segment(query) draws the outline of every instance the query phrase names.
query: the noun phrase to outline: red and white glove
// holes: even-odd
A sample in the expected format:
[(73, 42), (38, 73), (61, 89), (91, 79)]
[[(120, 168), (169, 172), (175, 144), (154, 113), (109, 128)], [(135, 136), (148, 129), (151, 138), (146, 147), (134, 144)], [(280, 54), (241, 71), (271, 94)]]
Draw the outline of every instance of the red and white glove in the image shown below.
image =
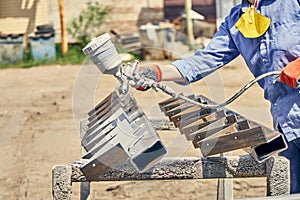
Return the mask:
[[(137, 76), (140, 78), (144, 78), (151, 79), (154, 81), (158, 82), (162, 81), (162, 72), (159, 66), (157, 65), (152, 65), (150, 66), (142, 66), (138, 69)], [(146, 81), (145, 81), (142, 80), (137, 83), (135, 88), (138, 90), (142, 91), (146, 91), (146, 90), (150, 89), (149, 83)]]
[(300, 83), (300, 57), (297, 58), (297, 59), (293, 61), (286, 65), (286, 66), (282, 71), (280, 75), (279, 74), (280, 81), (294, 88), (295, 88), (299, 87)]

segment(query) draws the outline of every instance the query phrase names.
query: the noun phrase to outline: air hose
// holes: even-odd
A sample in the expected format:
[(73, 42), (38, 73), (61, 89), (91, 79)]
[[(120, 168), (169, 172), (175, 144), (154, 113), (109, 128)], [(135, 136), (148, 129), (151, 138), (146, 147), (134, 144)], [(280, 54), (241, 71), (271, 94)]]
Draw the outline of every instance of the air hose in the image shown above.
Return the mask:
[(248, 83), (243, 87), (229, 99), (221, 103), (212, 105), (210, 104), (206, 104), (198, 102), (183, 95), (178, 93), (169, 87), (160, 83), (154, 81), (148, 80), (144, 80), (146, 79), (136, 76), (129, 75), (127, 74), (122, 74), (125, 76), (130, 80), (137, 82), (142, 80), (143, 82), (147, 81), (149, 86), (155, 90), (157, 91), (157, 88), (176, 99), (180, 99), (184, 101), (206, 109), (216, 109), (228, 105), (234, 101), (239, 97), (247, 90), (256, 83), (261, 80), (267, 77), (277, 75), (278, 77), (281, 72), (282, 71), (271, 71), (273, 72), (268, 72), (261, 75), (257, 77)]

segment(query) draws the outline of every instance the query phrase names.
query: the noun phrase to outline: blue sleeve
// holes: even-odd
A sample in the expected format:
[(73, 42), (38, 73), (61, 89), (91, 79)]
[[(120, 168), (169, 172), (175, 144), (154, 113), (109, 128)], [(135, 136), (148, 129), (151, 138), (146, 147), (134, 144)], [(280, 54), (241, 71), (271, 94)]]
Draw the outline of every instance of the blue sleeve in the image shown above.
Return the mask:
[(172, 62), (171, 64), (175, 66), (186, 80), (186, 83), (194, 82), (208, 75), (217, 69), (223, 66), (231, 61), (235, 58), (240, 54), (236, 46), (231, 37), (228, 25), (228, 16), (220, 27), (218, 32), (214, 36), (208, 45), (205, 49), (197, 50), (193, 56)]

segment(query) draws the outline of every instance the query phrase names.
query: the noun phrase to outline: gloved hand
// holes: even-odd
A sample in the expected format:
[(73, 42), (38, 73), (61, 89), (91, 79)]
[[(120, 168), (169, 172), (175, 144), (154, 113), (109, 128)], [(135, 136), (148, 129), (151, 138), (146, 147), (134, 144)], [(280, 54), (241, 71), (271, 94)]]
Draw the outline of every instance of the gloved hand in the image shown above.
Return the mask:
[[(142, 66), (138, 69), (137, 76), (140, 78), (144, 78), (153, 80), (157, 82), (160, 82), (162, 79), (162, 73), (160, 67), (157, 65), (152, 65), (150, 66)], [(135, 87), (136, 89), (141, 91), (145, 91), (149, 89), (150, 89), (149, 83), (146, 81), (141, 80), (141, 81), (138, 82)]]
[(295, 88), (299, 87), (300, 81), (300, 57), (295, 60), (286, 65), (286, 66), (282, 71), (280, 75), (279, 74), (280, 81), (294, 88)]

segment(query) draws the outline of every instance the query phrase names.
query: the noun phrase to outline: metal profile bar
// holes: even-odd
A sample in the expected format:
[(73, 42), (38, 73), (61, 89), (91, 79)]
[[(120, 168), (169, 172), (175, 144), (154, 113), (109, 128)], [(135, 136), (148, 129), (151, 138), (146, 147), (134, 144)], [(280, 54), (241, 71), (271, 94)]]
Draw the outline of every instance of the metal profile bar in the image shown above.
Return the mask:
[[(161, 108), (173, 102), (178, 101), (179, 100), (173, 97), (170, 98), (165, 100), (159, 103), (158, 104), (162, 112), (163, 110), (163, 108)], [(192, 99), (195, 99), (195, 96), (193, 95), (188, 95), (190, 96), (186, 96)]]
[(257, 127), (246, 130), (243, 130), (218, 137), (204, 139), (199, 142), (198, 145), (203, 156), (205, 157), (210, 155), (214, 155), (220, 153), (231, 151), (248, 147), (265, 143), (267, 142), (265, 135), (262, 128), (260, 127)]
[(94, 114), (97, 110), (103, 106), (103, 104), (107, 103), (106, 102), (111, 100), (116, 94), (117, 93), (113, 92), (111, 93), (97, 104), (93, 109), (88, 112), (88, 116), (90, 116)]
[[(94, 137), (87, 141), (86, 142), (84, 145), (84, 147), (88, 152), (96, 145), (100, 145), (107, 142), (108, 141), (113, 138), (118, 134), (117, 125), (113, 126), (109, 126), (100, 133)], [(129, 127), (128, 125), (127, 127)]]
[(123, 108), (119, 108), (114, 114), (108, 117), (105, 121), (94, 126), (88, 129), (85, 134), (81, 141), (85, 141), (90, 139), (88, 138), (93, 138), (109, 125), (113, 123), (117, 123), (118, 118), (123, 117), (127, 118), (129, 122), (133, 122), (138, 118), (144, 115), (143, 111), (141, 110), (137, 107), (132, 107), (134, 108), (131, 108), (126, 111), (123, 110)]
[(138, 107), (135, 105), (130, 105), (128, 104), (127, 106), (123, 107), (121, 105), (117, 104), (112, 108), (108, 108), (108, 112), (103, 115), (96, 120), (92, 121), (94, 122), (89, 122), (88, 125), (89, 125), (87, 131), (88, 134), (92, 132), (96, 129), (103, 123), (109, 119), (114, 117), (116, 118), (119, 116), (115, 114), (117, 113), (116, 112), (121, 109), (123, 112), (128, 113), (129, 113), (135, 110), (138, 110)]
[[(116, 94), (111, 94), (103, 101), (99, 103), (90, 117), (90, 121), (87, 125), (87, 129), (82, 137), (82, 143), (87, 152), (82, 158), (90, 160), (86, 164), (81, 167), (82, 171), (92, 180), (94, 176), (120, 164), (126, 161), (130, 162), (137, 171), (142, 171), (151, 167), (159, 160), (166, 155), (167, 152), (159, 137), (152, 126), (148, 119), (143, 112), (138, 106), (134, 97), (130, 94), (120, 97)], [(115, 159), (112, 152), (120, 152), (121, 157), (120, 161)], [(118, 97), (113, 99), (113, 96)], [(94, 172), (89, 172), (90, 170)]]
[(88, 120), (91, 121), (104, 109), (107, 107), (111, 106), (112, 103), (116, 101), (117, 101), (123, 105), (125, 105), (129, 103), (131, 101), (135, 101), (132, 95), (129, 93), (125, 95), (120, 96), (117, 92), (113, 92), (110, 94), (99, 103), (88, 113)]
[[(204, 127), (206, 123), (210, 123), (217, 120), (225, 117), (226, 115), (225, 111), (224, 110), (220, 110), (209, 114), (198, 117), (197, 117), (196, 121), (187, 120), (187, 122), (185, 122), (185, 121), (180, 124), (179, 129), (182, 134), (190, 134)], [(194, 119), (193, 117), (192, 119)]]
[[(191, 107), (194, 105), (190, 103), (183, 100), (178, 100), (176, 101), (175, 101), (171, 103), (161, 107), (161, 110), (165, 113), (167, 113), (171, 111), (172, 110), (177, 110), (179, 108), (186, 108)], [(201, 99), (196, 97), (196, 98), (194, 97), (193, 99), (199, 102), (201, 102)]]
[[(128, 145), (129, 146), (139, 140), (140, 140), (142, 135), (144, 135), (149, 132), (149, 129), (151, 131), (147, 125), (143, 124), (141, 125), (135, 129), (122, 129), (127, 127), (119, 127), (115, 129), (108, 129), (107, 132), (103, 133), (99, 136), (97, 137), (101, 139), (92, 146), (92, 147), (83, 158), (89, 158), (94, 155), (98, 152), (109, 142), (111, 142), (111, 140), (116, 139), (122, 143), (122, 145), (126, 146), (127, 150), (129, 151)], [(146, 121), (142, 119), (138, 120), (143, 122)], [(152, 136), (150, 135), (146, 135), (150, 137)], [(123, 131), (126, 130), (126, 132)]]
[[(179, 99), (177, 99), (173, 97), (170, 98), (158, 103), (158, 104), (160, 108), (165, 106), (166, 105), (178, 100)], [(161, 111), (163, 111), (162, 109)]]
[(167, 153), (167, 151), (162, 142), (156, 137), (142, 137), (140, 140), (130, 147), (129, 146), (130, 161), (133, 166), (141, 172), (148, 170), (151, 167), (164, 157)]
[(104, 129), (105, 129), (109, 126), (116, 126), (116, 119), (113, 115), (113, 117), (109, 118), (103, 123), (97, 126), (94, 127), (96, 128), (92, 130), (94, 131), (86, 132), (84, 135), (84, 136), (81, 141), (82, 141), (82, 145), (84, 145), (93, 138), (97, 135), (104, 131)]
[[(120, 113), (116, 119), (111, 124), (101, 131), (100, 132), (96, 132), (96, 134), (88, 135), (91, 137), (86, 137), (85, 141), (84, 146), (89, 152), (88, 153), (93, 150), (94, 153), (96, 147), (98, 149), (105, 144), (109, 140), (117, 135), (121, 137), (124, 142), (130, 141), (135, 138), (140, 136), (150, 130), (154, 131), (150, 126), (150, 125), (144, 114), (140, 116), (139, 117), (132, 120), (124, 113), (120, 112)], [(130, 138), (124, 138), (123, 135), (125, 134), (130, 136)], [(141, 130), (141, 128), (145, 128), (149, 130)], [(157, 133), (153, 132), (153, 136)]]
[[(197, 106), (194, 105), (190, 107), (187, 109), (182, 111), (182, 113), (181, 111), (179, 115), (182, 116), (188, 115), (190, 113), (198, 111), (201, 109), (202, 111), (202, 109)], [(176, 117), (174, 115), (171, 117)]]
[(121, 107), (125, 109), (128, 109), (136, 105), (136, 102), (132, 101), (128, 101), (126, 104), (122, 104), (120, 100), (116, 100), (114, 101), (103, 109), (102, 111), (98, 113), (96, 117), (95, 117), (88, 123), (88, 127), (91, 127), (101, 120), (104, 116), (111, 115), (112, 115), (114, 111)]
[[(155, 135), (155, 131), (146, 126), (145, 126), (135, 131), (139, 133), (134, 134), (129, 132), (124, 133), (119, 131), (115, 129), (109, 134), (105, 136), (102, 140), (97, 142), (93, 149), (90, 150), (85, 157), (90, 159), (89, 163), (93, 163), (100, 159), (102, 164), (107, 166), (106, 163), (114, 164), (110, 167), (114, 167), (119, 163), (118, 161), (112, 162), (113, 158), (104, 156), (109, 153), (110, 149), (118, 144), (124, 151), (128, 157), (128, 159), (138, 171), (143, 171), (154, 165), (156, 162), (166, 155), (167, 151), (159, 139), (160, 138)], [(108, 170), (101, 165), (100, 165), (102, 170)]]
[(86, 163), (80, 167), (80, 169), (88, 181), (90, 181), (97, 180), (100, 175), (104, 172), (108, 170), (116, 167), (121, 164), (126, 162), (128, 160), (128, 156), (121, 144), (115, 144), (110, 147), (106, 152), (98, 155), (95, 155), (95, 159), (91, 159)]
[(192, 107), (184, 111), (183, 112), (171, 117), (171, 121), (174, 123), (175, 127), (178, 127), (179, 123), (180, 122), (194, 117), (198, 117), (215, 111), (216, 110), (206, 109), (201, 109), (194, 107)]
[(185, 135), (188, 140), (194, 140), (194, 138), (203, 139), (209, 135), (213, 134), (219, 131), (232, 124), (237, 122), (237, 119), (235, 115), (231, 115), (229, 116), (223, 117), (219, 119), (214, 120), (203, 123), (202, 124), (202, 128), (197, 130), (197, 131), (190, 133), (191, 132), (186, 132)]
[[(118, 92), (113, 92), (110, 94), (101, 101), (96, 107), (92, 109), (88, 114), (89, 117), (89, 121), (91, 121), (94, 117), (98, 115), (99, 113), (100, 112), (107, 107), (112, 106), (110, 105), (116, 101), (118, 101), (120, 104), (125, 105), (129, 102), (131, 101), (135, 101), (135, 100), (131, 94), (121, 95), (121, 96), (116, 93)], [(89, 114), (89, 113), (93, 113), (91, 114)]]
[(269, 157), (282, 151), (286, 149), (287, 148), (287, 144), (283, 134), (276, 132), (272, 133), (274, 134), (266, 134), (267, 138), (267, 142), (259, 145), (257, 144), (251, 147), (249, 152), (249, 148), (248, 148), (245, 150), (251, 154), (254, 158), (260, 162), (262, 162), (269, 158)]
[(105, 112), (105, 111), (108, 107), (112, 107), (111, 106), (116, 100), (117, 99), (112, 100), (114, 99), (111, 99), (102, 104), (102, 106), (96, 110), (95, 110), (94, 114), (88, 117), (88, 119), (90, 122), (96, 119), (100, 114), (101, 117), (101, 113)]
[(177, 101), (175, 105), (175, 103), (169, 104), (168, 103), (167, 107), (164, 107), (164, 111), (162, 112), (164, 112), (166, 116), (170, 117), (175, 115), (193, 106), (192, 104), (188, 103), (184, 103), (180, 102), (179, 104)]
[(231, 124), (229, 126), (227, 125), (220, 127), (214, 129), (216, 130), (211, 131), (207, 131), (205, 135), (203, 134), (196, 134), (192, 141), (195, 148), (199, 148), (200, 141), (204, 139), (210, 139), (226, 135), (231, 133), (236, 132), (247, 129), (250, 129), (250, 125), (249, 125), (248, 121), (244, 120), (246, 121), (242, 121)]
[[(86, 134), (86, 135), (90, 134), (96, 130), (100, 128), (105, 126), (108, 123), (116, 119), (123, 113), (125, 113), (128, 117), (126, 118), (133, 120), (138, 117), (142, 115), (144, 115), (143, 111), (138, 107), (135, 105), (131, 107), (129, 107), (129, 106), (125, 108), (123, 107), (117, 106), (112, 110), (101, 118), (91, 127), (87, 129)], [(121, 114), (117, 114), (120, 112), (121, 112)]]
[(184, 127), (188, 125), (193, 123), (202, 118), (204, 118), (209, 115), (213, 113), (215, 112), (213, 112), (211, 113), (207, 113), (200, 116), (195, 116), (188, 119), (182, 120), (178, 122), (177, 121), (177, 126), (180, 130), (182, 126), (183, 127)]
[(166, 112), (165, 114), (172, 122), (172, 117), (181, 113), (182, 112), (183, 112), (188, 109), (194, 106), (190, 104), (184, 104), (182, 107), (181, 105)]
[[(115, 125), (109, 126), (105, 129), (99, 134), (94, 137), (85, 144), (84, 147), (88, 152), (94, 145), (105, 142), (107, 140), (115, 136), (116, 135), (121, 135), (122, 132), (127, 131), (129, 136), (134, 131), (133, 129), (128, 121), (129, 120), (123, 119), (125, 120), (121, 120), (117, 121)], [(106, 140), (103, 138), (107, 138)]]

